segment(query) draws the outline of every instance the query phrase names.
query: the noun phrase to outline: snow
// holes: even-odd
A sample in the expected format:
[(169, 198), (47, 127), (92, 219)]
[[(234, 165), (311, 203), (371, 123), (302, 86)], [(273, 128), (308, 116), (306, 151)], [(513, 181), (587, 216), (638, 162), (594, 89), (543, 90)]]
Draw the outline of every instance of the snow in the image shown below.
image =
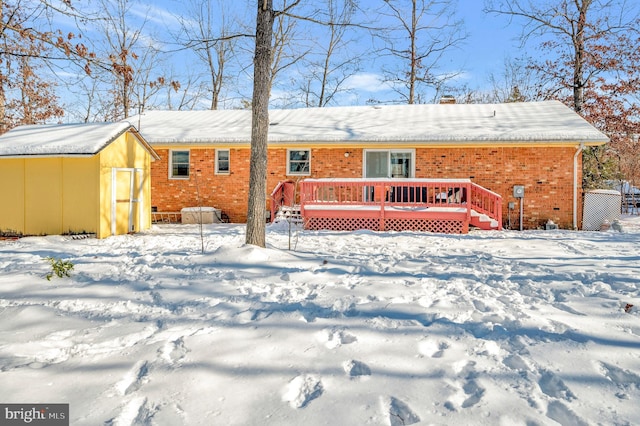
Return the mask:
[[(409, 142), (413, 144), (438, 145), (445, 143), (462, 143), (494, 147), (497, 142), (506, 144), (531, 143), (547, 145), (554, 144), (576, 144), (600, 145), (608, 142), (608, 138), (573, 111), (558, 101), (497, 104), (464, 104), (442, 105), (438, 104), (363, 106), (270, 110), (269, 142), (290, 144), (309, 143), (343, 144), (347, 142), (362, 142), (370, 145)], [(251, 110), (212, 110), (206, 111), (148, 111), (131, 119), (138, 127), (144, 138), (156, 148), (164, 144), (232, 143), (247, 144), (251, 141)]]
[[(451, 425), (621, 425), (640, 424), (640, 317), (638, 243), (640, 236), (640, 218), (623, 217), (624, 232), (534, 231), (479, 231), (464, 235), (401, 233), (302, 231), (281, 224), (268, 226), (268, 249), (244, 245), (244, 225), (231, 224), (203, 225), (204, 254), (199, 225), (158, 225), (144, 233), (99, 239), (55, 236), (0, 240), (0, 402), (69, 403), (72, 425)], [(44, 279), (52, 269), (46, 258), (70, 260), (74, 266), (69, 278)]]
[(127, 121), (117, 123), (88, 123), (32, 125), (19, 126), (0, 136), (0, 157), (31, 156), (88, 156), (96, 154), (126, 131), (133, 127)]

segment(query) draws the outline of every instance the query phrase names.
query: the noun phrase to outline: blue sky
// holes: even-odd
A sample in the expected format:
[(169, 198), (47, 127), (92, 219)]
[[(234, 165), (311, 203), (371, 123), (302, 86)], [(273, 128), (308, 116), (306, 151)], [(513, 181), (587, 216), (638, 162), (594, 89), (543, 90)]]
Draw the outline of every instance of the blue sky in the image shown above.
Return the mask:
[[(483, 0), (458, 0), (458, 14), (464, 21), (469, 37), (459, 48), (453, 51), (442, 63), (441, 68), (456, 71), (463, 70), (457, 80), (473, 88), (481, 87), (487, 84), (488, 75), (492, 72), (498, 74), (502, 71), (505, 57), (515, 58), (519, 55), (517, 37), (519, 29), (516, 25), (507, 26), (506, 18), (483, 14)], [(350, 79), (352, 84), (366, 88), (378, 96), (384, 87), (379, 84), (379, 70), (365, 68), (360, 73)], [(179, 13), (184, 4), (175, 0), (161, 0), (152, 4), (151, 18), (169, 22), (171, 13)], [(248, 21), (253, 21), (255, 12), (254, 0), (233, 0), (233, 7), (247, 9), (239, 15), (244, 15)], [(345, 99), (345, 102), (352, 102), (361, 103), (366, 100), (367, 94), (363, 93), (355, 100)], [(374, 2), (360, 3), (363, 7)], [(163, 14), (169, 10), (169, 14)]]
[[(481, 90), (487, 87), (490, 73), (498, 75), (503, 71), (505, 57), (516, 58), (522, 55), (518, 47), (519, 27), (514, 24), (508, 26), (505, 17), (487, 15), (482, 12), (484, 0), (458, 0), (458, 16), (463, 19), (469, 36), (460, 46), (439, 62), (439, 72), (453, 72), (458, 73), (454, 85), (465, 85), (472, 90)], [(178, 47), (170, 42), (172, 35), (180, 29), (175, 15), (182, 15), (187, 1), (173, 0), (139, 0), (133, 3), (130, 12), (132, 19), (147, 20), (143, 30), (148, 34), (148, 40), (159, 37), (167, 42), (161, 48), (167, 51), (173, 51)], [(353, 91), (339, 98), (333, 105), (361, 105), (372, 99), (379, 102), (398, 102), (398, 94), (382, 83), (382, 73), (379, 65), (385, 60), (378, 57), (372, 57), (370, 62), (364, 63), (360, 71), (349, 78), (348, 82)], [(253, 50), (253, 43), (252, 39), (244, 39), (243, 65), (239, 65), (232, 71), (235, 88), (222, 96), (225, 102), (221, 103), (220, 108), (231, 108), (240, 106), (240, 100), (250, 98), (252, 79), (250, 67), (251, 56), (245, 53)], [(238, 16), (238, 20), (249, 26), (244, 31), (254, 33), (255, 0), (220, 0), (226, 6), (234, 10)], [(186, 72), (196, 68), (194, 57), (184, 52), (173, 53), (169, 66), (178, 74), (176, 79), (184, 81)], [(303, 68), (289, 70), (287, 75), (282, 75), (280, 86), (274, 87), (272, 99), (283, 99), (288, 96), (289, 82), (307, 71)], [(383, 4), (382, 0), (361, 1), (361, 7)], [(210, 101), (203, 99), (198, 108), (209, 108)], [(371, 39), (363, 38), (362, 47)], [(273, 106), (283, 107), (273, 101)], [(274, 4), (279, 4), (281, 0), (274, 0)], [(358, 44), (351, 47), (358, 50)], [(89, 29), (89, 38), (93, 30)], [(294, 104), (286, 106), (302, 106)]]
[(518, 37), (521, 29), (515, 24), (508, 26), (506, 18), (493, 15), (488, 15), (482, 12), (483, 0), (459, 0), (459, 13), (464, 20), (470, 37), (462, 48), (461, 59), (464, 58), (463, 64), (474, 78), (485, 78), (487, 73), (500, 71), (507, 56), (514, 59), (520, 55)]

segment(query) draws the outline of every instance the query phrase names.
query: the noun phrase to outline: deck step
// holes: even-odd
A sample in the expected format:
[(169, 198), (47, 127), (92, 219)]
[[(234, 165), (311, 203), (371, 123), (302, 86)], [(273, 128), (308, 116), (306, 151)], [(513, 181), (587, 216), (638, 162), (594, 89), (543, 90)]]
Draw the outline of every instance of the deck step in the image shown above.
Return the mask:
[(481, 229), (486, 230), (494, 230), (499, 229), (499, 223), (497, 220), (493, 219), (487, 215), (476, 211), (472, 209), (471, 212), (471, 220), (470, 224)]
[(276, 223), (283, 222), (287, 222), (297, 224), (302, 224), (303, 220), (299, 204), (294, 206), (281, 206), (276, 213), (276, 216), (274, 222)]

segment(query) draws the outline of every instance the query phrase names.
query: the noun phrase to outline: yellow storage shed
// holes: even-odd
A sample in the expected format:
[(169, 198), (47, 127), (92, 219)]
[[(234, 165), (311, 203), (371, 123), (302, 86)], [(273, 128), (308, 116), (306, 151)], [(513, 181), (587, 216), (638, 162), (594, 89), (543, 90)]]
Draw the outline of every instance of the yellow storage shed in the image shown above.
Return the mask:
[(159, 157), (134, 127), (128, 122), (20, 126), (0, 136), (0, 235), (19, 236), (57, 234), (94, 234), (99, 238), (145, 230), (151, 226), (150, 163)]

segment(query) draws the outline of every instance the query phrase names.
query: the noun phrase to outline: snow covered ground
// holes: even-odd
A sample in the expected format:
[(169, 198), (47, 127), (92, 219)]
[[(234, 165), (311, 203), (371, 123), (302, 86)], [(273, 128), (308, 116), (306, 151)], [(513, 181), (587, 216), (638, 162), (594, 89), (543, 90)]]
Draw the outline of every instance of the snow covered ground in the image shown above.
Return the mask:
[[(70, 403), (71, 425), (484, 425), (640, 425), (640, 222), (637, 217), (624, 219), (624, 232), (514, 231), (478, 231), (466, 235), (354, 232), (302, 232), (294, 235), (291, 251), (285, 226), (268, 227), (268, 249), (245, 246), (243, 225), (206, 225), (203, 255), (198, 225), (160, 225), (145, 233), (102, 240), (51, 236), (0, 242), (0, 403)], [(70, 278), (44, 278), (52, 270), (46, 257), (71, 261), (75, 266)], [(636, 305), (625, 313), (626, 304)]]

